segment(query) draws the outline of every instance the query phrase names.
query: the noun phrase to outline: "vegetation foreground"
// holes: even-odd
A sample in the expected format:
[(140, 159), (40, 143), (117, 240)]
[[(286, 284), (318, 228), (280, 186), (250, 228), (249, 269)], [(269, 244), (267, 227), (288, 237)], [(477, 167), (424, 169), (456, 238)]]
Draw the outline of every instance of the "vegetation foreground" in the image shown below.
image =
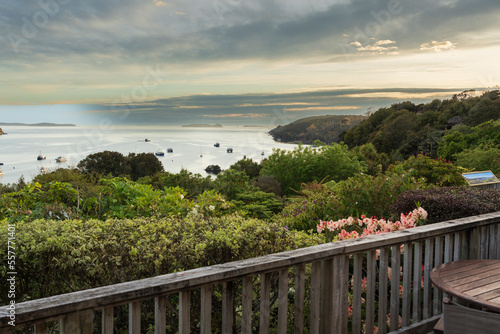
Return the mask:
[[(360, 236), (370, 229), (375, 233), (473, 215), (500, 210), (500, 191), (468, 187), (460, 173), (472, 170), (489, 170), (500, 173), (500, 101), (497, 90), (478, 98), (464, 96), (415, 108), (408, 102), (381, 109), (341, 136), (345, 142), (328, 144), (316, 141), (314, 147), (300, 145), (294, 151), (276, 150), (265, 160), (259, 163), (246, 159), (239, 161), (213, 178), (185, 171), (175, 174), (165, 172), (154, 154), (139, 154), (126, 157), (117, 152), (103, 152), (89, 155), (75, 169), (60, 169), (38, 176), (28, 185), (21, 179), (18, 183), (0, 186), (0, 257), (7, 258), (9, 226), (14, 226), (17, 249), (16, 266), (18, 273), (17, 302), (163, 274)], [(485, 121), (477, 124), (464, 123), (449, 126), (456, 113)], [(405, 130), (405, 140), (395, 137), (398, 129), (394, 124), (414, 124)], [(423, 154), (408, 149), (409, 142), (420, 143)], [(8, 286), (5, 280), (0, 283), (0, 294), (7, 295)], [(366, 222), (365, 230), (357, 230), (356, 217)], [(488, 112), (488, 117), (476, 110), (484, 107)], [(408, 213), (420, 212), (414, 221)], [(0, 271), (4, 278), (8, 269), (5, 265)]]

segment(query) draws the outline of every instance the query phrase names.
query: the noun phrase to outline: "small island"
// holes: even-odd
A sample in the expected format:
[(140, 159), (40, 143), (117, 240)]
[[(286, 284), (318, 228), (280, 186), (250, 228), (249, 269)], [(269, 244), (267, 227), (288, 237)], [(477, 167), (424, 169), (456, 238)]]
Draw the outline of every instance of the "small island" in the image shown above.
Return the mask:
[(191, 124), (187, 125), (182, 125), (182, 127), (189, 127), (206, 128), (220, 128), (224, 127), (220, 124)]
[(45, 122), (29, 124), (27, 123), (12, 123), (0, 122), (0, 125), (3, 126), (28, 126), (47, 127), (65, 126), (68, 127), (76, 127), (76, 125), (74, 124), (62, 124)]

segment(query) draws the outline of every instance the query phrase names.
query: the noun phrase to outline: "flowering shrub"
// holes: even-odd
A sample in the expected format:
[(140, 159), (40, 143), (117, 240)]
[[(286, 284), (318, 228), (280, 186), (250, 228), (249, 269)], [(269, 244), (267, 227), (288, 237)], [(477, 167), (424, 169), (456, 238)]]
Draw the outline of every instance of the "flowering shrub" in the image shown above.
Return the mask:
[(421, 206), (406, 215), (401, 213), (399, 221), (393, 222), (389, 220), (381, 219), (374, 217), (368, 218), (362, 215), (360, 219), (351, 217), (334, 221), (321, 221), (317, 226), (317, 232), (321, 233), (325, 231), (327, 241), (330, 242), (356, 238), (364, 236), (384, 233), (416, 227), (420, 220), (425, 220), (428, 214)]
[(430, 214), (425, 224), (434, 223), (492, 212), (500, 211), (500, 191), (493, 189), (482, 189), (475, 187), (436, 187), (428, 189), (423, 189), (407, 191), (399, 195), (397, 199), (391, 206), (391, 212), (395, 213), (400, 212), (405, 212), (415, 207), (415, 203), (418, 202), (429, 210)]

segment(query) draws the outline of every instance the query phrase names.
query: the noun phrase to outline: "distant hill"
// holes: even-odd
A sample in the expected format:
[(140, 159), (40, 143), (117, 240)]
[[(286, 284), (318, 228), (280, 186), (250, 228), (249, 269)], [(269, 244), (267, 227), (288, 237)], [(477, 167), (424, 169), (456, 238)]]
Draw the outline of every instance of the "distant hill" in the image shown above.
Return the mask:
[(212, 127), (220, 128), (224, 127), (220, 124), (189, 124), (187, 125), (182, 125), (182, 127)]
[(314, 116), (300, 119), (286, 125), (275, 128), (269, 132), (275, 141), (287, 142), (288, 143), (296, 143), (300, 142), (306, 144), (312, 144), (316, 139), (329, 144), (338, 141), (340, 133), (347, 131), (359, 124), (367, 118), (366, 116), (356, 115), (326, 115), (324, 116)]
[(46, 122), (29, 124), (25, 123), (12, 123), (0, 122), (0, 126), (35, 126), (46, 127), (65, 126), (73, 126), (71, 127), (77, 126), (74, 124), (64, 124), (52, 123)]

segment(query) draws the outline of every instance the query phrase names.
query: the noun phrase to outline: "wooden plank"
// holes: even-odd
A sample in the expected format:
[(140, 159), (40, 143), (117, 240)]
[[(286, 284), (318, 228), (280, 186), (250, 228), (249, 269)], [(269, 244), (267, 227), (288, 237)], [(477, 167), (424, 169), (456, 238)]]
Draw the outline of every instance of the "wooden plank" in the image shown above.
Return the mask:
[(295, 292), (294, 315), (294, 323), (295, 327), (293, 332), (297, 334), (302, 334), (304, 331), (304, 316), (305, 294), (305, 264), (302, 264), (295, 267), (296, 272), (295, 277)]
[(376, 284), (376, 251), (371, 251), (367, 253), (367, 281), (366, 304), (366, 334), (373, 334), (374, 330), (375, 322), (375, 306)]
[(335, 293), (332, 280), (334, 269), (333, 259), (332, 259), (322, 261), (321, 272), (321, 302), (320, 325), (320, 333), (327, 333), (333, 329), (335, 325), (333, 323), (333, 315), (334, 311), (333, 306), (333, 294)]
[(310, 326), (310, 334), (320, 334), (320, 311), (321, 289), (321, 261), (317, 261), (312, 263), (311, 270), (311, 290), (310, 313), (310, 320), (309, 318)]
[(419, 322), (421, 319), (421, 293), (422, 289), (421, 285), (422, 273), (422, 242), (416, 242), (414, 245), (414, 250), (413, 273), (414, 273), (413, 278), (413, 294), (412, 319), (413, 323)]
[(287, 334), (288, 308), (288, 269), (283, 269), (279, 271), (278, 301), (278, 334)]
[(206, 285), (201, 288), (201, 305), (200, 334), (208, 334), (212, 333), (211, 323), (212, 315), (212, 285)]
[(349, 268), (349, 264), (345, 255), (340, 255), (335, 257), (333, 262), (334, 264), (333, 287), (335, 292), (333, 296), (333, 307), (335, 311), (333, 315), (333, 321), (335, 325), (335, 329), (334, 333), (343, 334), (347, 334), (348, 326), (347, 328), (348, 322), (347, 320), (348, 316), (348, 286)]
[(461, 249), (462, 243), (462, 233), (458, 232), (457, 232), (455, 233), (454, 234), (454, 243), (453, 256), (453, 260), (456, 261), (462, 259)]
[(264, 334), (269, 334), (270, 330), (270, 300), (271, 278), (271, 273), (266, 273), (261, 275), (261, 282), (260, 305), (260, 314), (259, 333)]
[(43, 321), (35, 324), (33, 330), (34, 330), (34, 334), (46, 334), (47, 332), (47, 325), (45, 321)]
[[(434, 266), (438, 266), (443, 263), (443, 257), (444, 253), (443, 249), (444, 243), (443, 237), (435, 237), (435, 251)], [(433, 316), (438, 315), (442, 313), (442, 302), (441, 302), (443, 298), (442, 291), (435, 286), (434, 285), (433, 298)]]
[(155, 298), (155, 334), (164, 334), (166, 330), (166, 317), (167, 301), (167, 297), (165, 296), (160, 296)]
[(139, 301), (136, 301), (129, 303), (129, 334), (133, 334), (142, 332), (141, 331), (141, 302)]
[[(94, 308), (99, 309), (106, 306), (123, 304), (133, 300), (153, 298), (159, 295), (174, 293), (181, 290), (243, 277), (250, 274), (275, 270), (303, 263), (327, 259), (340, 254), (352, 254), (390, 246), (395, 244), (411, 242), (449, 233), (460, 232), (473, 228), (500, 223), (500, 212), (449, 221), (386, 234), (331, 243), (316, 246), (292, 251), (202, 268), (198, 268), (180, 273), (174, 273), (151, 278), (83, 291), (20, 303), (16, 309), (16, 323), (20, 325), (26, 322), (35, 322), (39, 319), (55, 318), (62, 314), (70, 313), (77, 310)], [(5, 305), (0, 310), (0, 327), (8, 327), (8, 317), (4, 315), (7, 310)]]
[(190, 290), (186, 290), (179, 293), (179, 334), (189, 334), (190, 332)]
[(363, 258), (363, 254), (359, 253), (354, 255), (353, 278), (353, 289), (352, 324), (352, 334), (361, 334), (361, 311), (362, 279), (362, 272)]
[(232, 333), (233, 331), (234, 302), (233, 294), (234, 284), (231, 280), (230, 282), (223, 282), (222, 297), (222, 333)]
[(388, 249), (384, 248), (380, 250), (379, 263), (379, 272), (378, 311), (378, 333), (383, 334), (387, 333), (387, 321), (386, 321), (388, 313), (387, 309), (388, 293), (388, 270), (389, 266), (388, 259)]
[(425, 243), (424, 270), (424, 277), (423, 300), (423, 319), (426, 319), (432, 316), (432, 288), (430, 278), (430, 272), (434, 266), (434, 244), (433, 239), (426, 239)]
[(489, 239), (488, 231), (489, 231), (488, 227), (484, 226), (479, 228), (480, 237), (479, 252), (479, 259), (487, 259), (488, 257), (488, 253), (489, 247), (488, 243)]
[(93, 334), (93, 310), (82, 310), (65, 315), (67, 316), (61, 320), (61, 334)]
[(489, 228), (488, 235), (489, 235), (489, 239), (488, 244), (489, 246), (487, 258), (490, 259), (497, 259), (497, 230), (496, 232), (497, 226), (495, 225), (491, 225), (487, 228)]
[(114, 318), (114, 306), (109, 306), (111, 307), (107, 307), (102, 310), (102, 334), (113, 334)]
[(242, 287), (242, 313), (241, 332), (244, 334), (250, 334), (252, 325), (252, 292), (253, 276), (248, 276), (243, 278)]
[(390, 311), (391, 316), (390, 321), (390, 330), (393, 331), (399, 328), (400, 302), (400, 293), (401, 273), (400, 275), (401, 258), (400, 245), (396, 245), (391, 247), (391, 288)]
[(402, 308), (402, 326), (404, 327), (410, 325), (411, 311), (411, 293), (412, 289), (411, 285), (412, 279), (412, 275), (413, 245), (410, 243), (404, 243), (403, 278), (403, 285)]

